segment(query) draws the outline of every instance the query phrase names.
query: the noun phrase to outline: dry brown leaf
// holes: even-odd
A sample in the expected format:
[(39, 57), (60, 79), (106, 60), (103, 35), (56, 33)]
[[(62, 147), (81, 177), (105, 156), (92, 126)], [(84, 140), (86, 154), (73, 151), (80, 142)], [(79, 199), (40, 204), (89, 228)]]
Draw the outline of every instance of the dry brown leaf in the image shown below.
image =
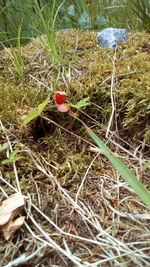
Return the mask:
[(12, 221), (12, 220), (10, 221), (1, 228), (1, 232), (2, 232), (5, 239), (5, 240), (9, 240), (14, 234), (23, 224), (25, 219), (25, 216), (22, 216), (18, 218)]
[(26, 197), (20, 193), (15, 193), (15, 194), (9, 197), (8, 199), (4, 200), (0, 208), (0, 230), (3, 234), (4, 238), (7, 240), (21, 227), (24, 221), (25, 217), (22, 216), (22, 217), (16, 219), (16, 217), (23, 208), (24, 208), (25, 202), (27, 199), (27, 197)]

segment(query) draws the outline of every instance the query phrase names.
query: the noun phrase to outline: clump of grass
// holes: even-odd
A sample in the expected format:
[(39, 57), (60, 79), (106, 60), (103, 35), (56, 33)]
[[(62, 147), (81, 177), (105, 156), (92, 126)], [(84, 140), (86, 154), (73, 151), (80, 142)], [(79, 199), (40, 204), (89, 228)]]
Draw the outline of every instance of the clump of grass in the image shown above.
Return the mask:
[(128, 4), (129, 5), (135, 15), (136, 19), (134, 17), (134, 19), (138, 24), (139, 25), (139, 29), (143, 30), (147, 30), (145, 31), (150, 32), (150, 4), (148, 0), (141, 1), (139, 0), (133, 0), (131, 4), (130, 0)]
[[(111, 0), (94, 0), (90, 1), (80, 0), (74, 1), (70, 1), (66, 3), (64, 10), (66, 14), (62, 14), (63, 24), (69, 28), (92, 29), (98, 30), (109, 27), (112, 25), (117, 28), (128, 28), (142, 30), (147, 30), (149, 33), (149, 19), (150, 21), (149, 14), (150, 6), (148, 0), (140, 1), (135, 0), (131, 1), (126, 0), (122, 2), (116, 0), (113, 4)], [(119, 16), (121, 12), (122, 16)]]
[(12, 48), (10, 49), (6, 49), (6, 51), (8, 54), (8, 56), (11, 62), (12, 66), (12, 72), (13, 72), (15, 77), (18, 78), (22, 78), (24, 74), (24, 66), (23, 59), (21, 54), (21, 50), (19, 51), (18, 49)]
[(12, 72), (13, 72), (15, 77), (18, 78), (22, 78), (24, 74), (24, 63), (22, 54), (21, 49), (21, 34), (22, 22), (21, 22), (18, 29), (17, 44), (17, 48), (13, 48), (9, 49), (5, 48), (12, 65)]
[[(58, 6), (57, 10), (55, 10), (56, 2), (56, 0), (54, 0), (52, 6), (51, 10), (49, 14), (49, 19), (46, 19), (47, 16), (44, 16), (42, 11), (37, 0), (35, 0), (35, 5), (40, 19), (43, 27), (44, 33), (46, 34), (48, 42), (48, 43), (45, 44), (43, 41), (44, 48), (45, 48), (47, 52), (47, 48), (50, 49), (53, 59), (54, 63), (58, 64), (59, 63), (61, 62), (61, 44), (58, 39), (55, 30), (55, 25), (57, 16), (60, 9), (66, 0), (62, 1), (62, 3)], [(46, 10), (46, 7), (45, 8)]]

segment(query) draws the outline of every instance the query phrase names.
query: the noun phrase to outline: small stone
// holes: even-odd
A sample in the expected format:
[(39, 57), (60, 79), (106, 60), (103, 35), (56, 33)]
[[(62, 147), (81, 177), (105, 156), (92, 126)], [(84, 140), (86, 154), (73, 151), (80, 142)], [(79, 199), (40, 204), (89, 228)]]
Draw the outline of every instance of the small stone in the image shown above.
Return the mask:
[(118, 49), (118, 42), (125, 42), (127, 37), (127, 30), (125, 29), (109, 28), (107, 28), (98, 33), (97, 38), (99, 45), (113, 49)]

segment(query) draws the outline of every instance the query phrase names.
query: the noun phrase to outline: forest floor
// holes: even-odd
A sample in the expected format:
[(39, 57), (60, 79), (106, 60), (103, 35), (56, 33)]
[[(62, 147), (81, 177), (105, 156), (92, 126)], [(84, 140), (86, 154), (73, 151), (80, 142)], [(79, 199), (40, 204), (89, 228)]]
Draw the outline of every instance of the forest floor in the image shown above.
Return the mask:
[[(0, 52), (0, 139), (1, 147), (0, 203), (18, 191), (28, 199), (19, 216), (25, 216), (25, 223), (7, 241), (1, 233), (0, 238), (0, 266), (29, 266), (94, 266), (142, 266), (150, 266), (150, 214), (148, 209), (119, 174), (87, 134), (83, 126), (68, 114), (59, 112), (54, 102), (53, 97), (55, 91), (65, 91), (67, 95), (67, 101), (74, 104), (86, 97), (90, 97), (90, 105), (81, 108), (78, 112), (78, 117), (84, 121), (133, 172), (149, 191), (150, 189), (150, 173), (148, 163), (150, 156), (150, 50), (149, 44), (150, 36), (146, 33), (129, 33), (127, 42), (120, 45), (119, 50), (115, 52), (97, 45), (95, 32), (72, 30), (58, 33), (56, 46), (58, 53), (54, 62), (54, 55), (45, 36), (38, 37), (25, 46), (17, 49), (6, 48)], [(27, 114), (28, 110), (36, 107), (46, 99), (49, 94), (50, 100), (41, 116), (22, 127), (22, 116)]]

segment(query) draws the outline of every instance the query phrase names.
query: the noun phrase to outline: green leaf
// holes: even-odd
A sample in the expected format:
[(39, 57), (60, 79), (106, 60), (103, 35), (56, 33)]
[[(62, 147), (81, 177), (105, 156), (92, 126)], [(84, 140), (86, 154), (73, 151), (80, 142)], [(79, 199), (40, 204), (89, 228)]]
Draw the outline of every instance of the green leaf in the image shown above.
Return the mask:
[(150, 160), (148, 161), (147, 161), (145, 165), (143, 167), (143, 171), (145, 171), (149, 166), (150, 168)]
[(6, 164), (17, 161), (17, 160), (21, 159), (21, 156), (17, 154), (18, 152), (18, 150), (16, 150), (11, 153), (9, 158), (5, 160), (2, 161), (2, 164)]
[(8, 148), (9, 144), (7, 142), (3, 144), (0, 144), (0, 152), (1, 152), (6, 149)]
[(38, 105), (38, 109), (39, 115), (41, 114), (45, 107), (48, 103), (49, 101), (49, 97), (47, 97), (47, 99), (42, 103)]
[(30, 110), (29, 108), (28, 114), (24, 116), (22, 116), (23, 122), (21, 126), (23, 126), (30, 122), (32, 120), (40, 115), (38, 110), (36, 109), (38, 108), (31, 108)]
[(38, 107), (29, 109), (28, 114), (24, 116), (22, 116), (23, 122), (21, 126), (23, 126), (30, 122), (32, 120), (41, 115), (41, 114), (45, 107), (48, 103), (49, 99), (49, 97), (47, 97), (47, 99), (45, 101), (38, 105)]
[(91, 98), (88, 97), (86, 98), (85, 98), (81, 100), (77, 103), (74, 105), (72, 104), (71, 106), (77, 109), (79, 109), (88, 105), (90, 105), (89, 100)]

